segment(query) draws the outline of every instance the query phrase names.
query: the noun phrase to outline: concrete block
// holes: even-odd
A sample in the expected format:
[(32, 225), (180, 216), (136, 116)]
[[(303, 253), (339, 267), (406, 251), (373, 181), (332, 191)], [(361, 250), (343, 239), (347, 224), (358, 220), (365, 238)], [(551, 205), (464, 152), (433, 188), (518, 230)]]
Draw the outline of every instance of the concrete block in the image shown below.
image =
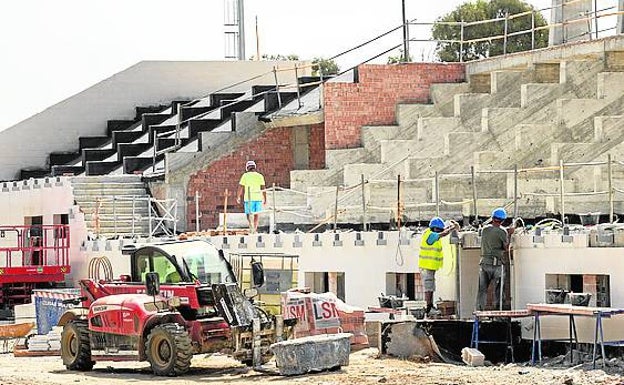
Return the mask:
[(294, 339), (276, 343), (271, 346), (271, 351), (275, 354), (277, 366), (281, 375), (298, 375), (312, 372), (321, 371), (349, 365), (350, 343), (351, 333), (338, 333), (340, 334), (320, 335)]
[(15, 319), (18, 320), (16, 319), (34, 318), (35, 316), (35, 307), (34, 303), (29, 304), (15, 305), (14, 308)]
[(461, 350), (462, 356), (462, 361), (470, 366), (483, 366), (485, 357), (479, 350), (472, 348), (466, 347)]

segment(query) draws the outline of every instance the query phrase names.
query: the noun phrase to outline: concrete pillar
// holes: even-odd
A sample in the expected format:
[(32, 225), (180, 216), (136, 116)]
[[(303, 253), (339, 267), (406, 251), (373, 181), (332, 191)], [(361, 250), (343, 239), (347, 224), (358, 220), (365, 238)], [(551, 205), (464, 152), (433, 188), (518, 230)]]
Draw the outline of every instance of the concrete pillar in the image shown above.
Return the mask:
[[(564, 22), (568, 22), (584, 18), (592, 11), (592, 0), (552, 0), (551, 20), (551, 24), (555, 24)], [(549, 34), (549, 46), (557, 45), (569, 42), (589, 40), (593, 24), (593, 20), (588, 21), (577, 22), (551, 28)]]
[[(617, 34), (624, 34), (624, 15), (619, 14), (621, 15), (618, 15), (617, 24)], [(624, 0), (619, 0), (618, 9), (619, 13), (624, 11)]]
[(329, 292), (331, 292), (337, 295), (338, 293), (338, 284), (337, 273), (335, 272), (328, 272), (328, 286)]

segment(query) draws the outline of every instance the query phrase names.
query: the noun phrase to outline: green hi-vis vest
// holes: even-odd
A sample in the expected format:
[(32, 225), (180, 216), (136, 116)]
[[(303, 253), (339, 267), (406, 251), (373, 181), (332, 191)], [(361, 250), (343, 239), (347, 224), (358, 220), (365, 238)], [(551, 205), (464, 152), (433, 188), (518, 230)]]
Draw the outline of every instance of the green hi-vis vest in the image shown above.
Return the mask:
[(440, 237), (432, 246), (427, 243), (427, 239), (432, 232), (429, 228), (424, 233), (421, 239), (419, 259), (419, 267), (424, 269), (433, 270), (437, 270), (441, 268), (443, 264), (443, 255), (442, 242)]

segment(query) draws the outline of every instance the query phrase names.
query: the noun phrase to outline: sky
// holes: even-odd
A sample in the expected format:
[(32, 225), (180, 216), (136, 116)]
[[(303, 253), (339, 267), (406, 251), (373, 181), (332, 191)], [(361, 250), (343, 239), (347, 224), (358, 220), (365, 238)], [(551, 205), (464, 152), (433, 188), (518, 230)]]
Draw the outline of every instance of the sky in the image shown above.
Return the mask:
[[(225, 55), (225, 0), (18, 0), (4, 3), (0, 15), (0, 130), (7, 128), (143, 60), (223, 60)], [(256, 17), (258, 21), (260, 54), (296, 54), (302, 59), (332, 56), (398, 26), (401, 22), (401, 0), (245, 0), (246, 58), (256, 54)], [(427, 23), (452, 10), (465, 0), (405, 0), (407, 18)], [(381, 40), (377, 46), (356, 52), (338, 61), (342, 69), (368, 58), (401, 42), (401, 34), (397, 32)], [(417, 60), (433, 58), (433, 45), (411, 47), (411, 54)], [(428, 37), (428, 27), (412, 27), (410, 37)], [(528, 0), (538, 9), (550, 6), (552, 0)]]

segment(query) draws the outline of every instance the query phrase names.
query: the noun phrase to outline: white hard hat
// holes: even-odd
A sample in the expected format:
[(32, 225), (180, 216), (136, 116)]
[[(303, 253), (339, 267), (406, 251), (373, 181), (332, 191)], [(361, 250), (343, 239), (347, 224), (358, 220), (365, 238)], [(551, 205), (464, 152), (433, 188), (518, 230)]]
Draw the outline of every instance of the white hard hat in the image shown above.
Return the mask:
[(246, 170), (247, 170), (251, 167), (256, 167), (256, 163), (252, 160), (250, 160), (246, 162)]

